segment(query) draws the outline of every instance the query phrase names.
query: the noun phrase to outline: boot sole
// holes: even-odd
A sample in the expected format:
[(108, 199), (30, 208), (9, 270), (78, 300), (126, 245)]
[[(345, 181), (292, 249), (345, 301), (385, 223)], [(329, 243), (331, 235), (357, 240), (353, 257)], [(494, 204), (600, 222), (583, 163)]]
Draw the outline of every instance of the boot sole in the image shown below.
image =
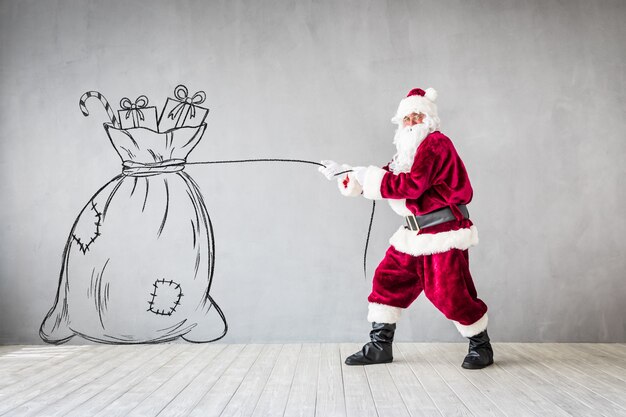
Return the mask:
[(475, 370), (480, 369), (482, 369), (489, 366), (493, 364), (494, 362), (492, 359), (490, 362), (484, 365), (475, 364), (471, 363), (462, 363), (461, 367), (465, 369)]
[(344, 363), (349, 366), (359, 366), (368, 365), (385, 364), (393, 362), (393, 359), (391, 360), (376, 362), (355, 362), (351, 363), (345, 362)]

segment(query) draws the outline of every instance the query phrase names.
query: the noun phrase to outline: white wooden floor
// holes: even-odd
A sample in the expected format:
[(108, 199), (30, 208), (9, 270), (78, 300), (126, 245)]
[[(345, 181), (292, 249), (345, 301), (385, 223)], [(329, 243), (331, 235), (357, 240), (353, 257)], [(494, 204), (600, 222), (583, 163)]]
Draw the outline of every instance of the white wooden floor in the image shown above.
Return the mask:
[(343, 364), (343, 358), (360, 348), (361, 344), (225, 345), (162, 344), (138, 346), (0, 346), (0, 415), (13, 416), (204, 416), (481, 416), (626, 416), (626, 344), (494, 344), (496, 364), (484, 370), (474, 371), (463, 370), (459, 365), (465, 353), (466, 344), (398, 344), (394, 346), (395, 361), (391, 364), (363, 367), (348, 367)]

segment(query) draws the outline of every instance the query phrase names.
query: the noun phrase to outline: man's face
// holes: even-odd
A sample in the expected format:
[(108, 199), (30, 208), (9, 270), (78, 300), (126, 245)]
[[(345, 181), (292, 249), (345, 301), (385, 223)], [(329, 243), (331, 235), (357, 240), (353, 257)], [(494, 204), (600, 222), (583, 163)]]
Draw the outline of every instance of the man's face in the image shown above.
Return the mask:
[(422, 123), (424, 119), (425, 115), (422, 113), (411, 113), (411, 114), (404, 117), (403, 120), (403, 127), (407, 127), (416, 125)]

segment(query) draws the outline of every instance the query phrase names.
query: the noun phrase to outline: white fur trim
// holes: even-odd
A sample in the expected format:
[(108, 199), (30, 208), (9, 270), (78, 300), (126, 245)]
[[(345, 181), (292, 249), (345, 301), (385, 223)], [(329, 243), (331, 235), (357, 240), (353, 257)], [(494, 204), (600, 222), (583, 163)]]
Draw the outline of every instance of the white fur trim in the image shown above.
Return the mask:
[(363, 193), (364, 197), (369, 199), (378, 200), (383, 198), (380, 191), (382, 180), (385, 175), (388, 171), (386, 171), (378, 167), (373, 166), (369, 166), (366, 171), (365, 176), (365, 180), (363, 186)]
[(406, 199), (388, 199), (388, 202), (393, 211), (399, 215), (404, 217), (412, 215), (412, 213), (406, 206)]
[(438, 96), (438, 95), (437, 91), (433, 88), (427, 88), (425, 91), (425, 97), (430, 100), (430, 101), (435, 102)]
[(425, 90), (425, 96), (414, 95), (402, 99), (394, 116), (391, 121), (396, 124), (401, 124), (404, 117), (412, 113), (422, 113), (438, 119), (437, 105), (434, 102), (437, 96), (436, 90), (429, 88)]
[[(342, 195), (351, 197), (360, 195), (362, 193), (363, 189), (354, 176), (353, 172), (350, 172), (339, 178), (337, 183), (340, 191)], [(344, 184), (346, 177), (348, 181)]]
[(432, 234), (419, 234), (415, 231), (411, 231), (403, 226), (390, 237), (389, 243), (398, 251), (404, 253), (414, 256), (427, 255), (446, 252), (451, 249), (459, 249), (464, 250), (470, 247), (477, 245), (479, 240), (477, 230), (475, 226), (468, 228)]
[(399, 320), (401, 313), (403, 309), (402, 308), (376, 303), (369, 303), (367, 320), (370, 322), (383, 323), (387, 323), (391, 324), (395, 323)]
[(481, 318), (474, 323), (470, 325), (463, 325), (456, 321), (453, 322), (463, 337), (471, 337), (476, 335), (482, 332), (487, 329), (488, 321), (488, 317), (486, 312)]

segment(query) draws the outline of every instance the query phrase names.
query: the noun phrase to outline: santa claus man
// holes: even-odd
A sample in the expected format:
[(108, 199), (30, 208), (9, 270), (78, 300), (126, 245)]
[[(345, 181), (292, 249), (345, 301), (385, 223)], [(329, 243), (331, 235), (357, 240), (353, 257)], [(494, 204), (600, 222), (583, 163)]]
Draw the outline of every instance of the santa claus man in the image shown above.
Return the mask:
[(448, 319), (452, 320), (461, 334), (469, 339), (469, 351), (462, 364), (465, 369), (480, 369), (493, 364), (493, 352), (487, 332), (487, 306), (478, 297), (469, 269), (468, 248), (478, 243), (477, 230), (469, 218), (467, 207), (472, 198), (473, 191), (464, 165), (450, 139), (440, 132), (440, 121), (435, 103), (437, 92), (431, 88), (424, 90), (418, 88), (410, 91), (400, 103), (392, 122), (398, 125), (394, 140), (397, 151), (390, 163), (383, 167), (353, 167), (323, 160), (320, 170), (328, 179), (338, 178), (338, 185), (342, 195), (359, 196), (375, 200), (385, 199), (396, 213), (405, 218), (405, 224), (391, 236), (389, 248), (374, 274), (372, 291), (368, 298), (369, 304), (368, 321), (372, 322), (371, 341), (344, 361), (349, 365), (363, 365), (385, 363), (393, 361), (392, 346), (396, 324), (401, 314), (422, 292)]

